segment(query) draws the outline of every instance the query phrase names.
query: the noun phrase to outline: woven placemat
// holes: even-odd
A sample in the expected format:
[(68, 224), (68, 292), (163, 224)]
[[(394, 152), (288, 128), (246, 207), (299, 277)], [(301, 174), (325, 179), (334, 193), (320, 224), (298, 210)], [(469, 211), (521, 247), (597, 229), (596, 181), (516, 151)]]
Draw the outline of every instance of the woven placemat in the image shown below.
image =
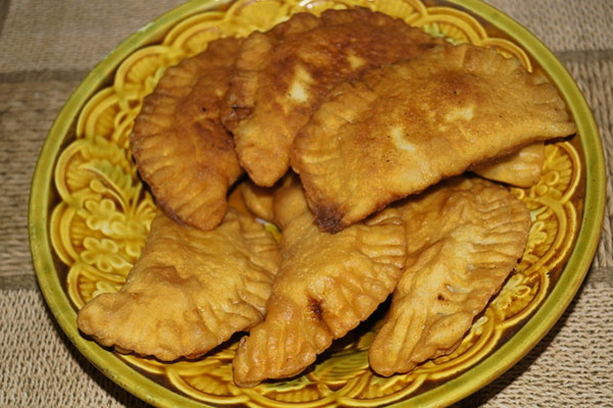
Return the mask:
[[(181, 2), (176, 0), (149, 2), (129, 1), (83, 2), (79, 0), (57, 0), (52, 8), (46, 3), (33, 0), (0, 1), (0, 185), (3, 189), (0, 201), (0, 323), (0, 407), (64, 406), (69, 407), (142, 407), (146, 405), (108, 380), (78, 353), (61, 332), (46, 309), (36, 285), (27, 242), (27, 205), (30, 181), (39, 150), (53, 119), (72, 91), (91, 68), (125, 37), (159, 14)], [(493, 383), (458, 404), (463, 407), (492, 407), (613, 406), (613, 278), (613, 203), (612, 192), (613, 166), (607, 166), (609, 192), (601, 241), (592, 267), (578, 296), (555, 327), (522, 361)], [(577, 81), (594, 111), (604, 142), (608, 163), (613, 163), (613, 24), (613, 2), (609, 0), (570, 1), (566, 0), (490, 0), (494, 5), (522, 22), (553, 49)]]

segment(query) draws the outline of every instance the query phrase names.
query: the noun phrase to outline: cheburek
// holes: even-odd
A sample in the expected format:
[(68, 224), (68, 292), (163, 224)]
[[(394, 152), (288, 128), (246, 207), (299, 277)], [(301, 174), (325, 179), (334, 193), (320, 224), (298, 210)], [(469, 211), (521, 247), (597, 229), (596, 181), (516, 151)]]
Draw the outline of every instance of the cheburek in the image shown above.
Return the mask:
[(340, 85), (332, 93), (329, 101), (322, 104), (294, 141), (291, 164), (302, 180), (309, 204), (322, 228), (334, 232), (354, 223), (395, 200), (423, 190), (444, 178), (459, 174), (478, 163), (511, 153), (530, 143), (574, 134), (575, 126), (555, 88), (543, 76), (529, 73), (513, 58), (504, 58), (493, 50), (469, 45), (439, 47), (413, 59), (367, 72), (361, 79)]
[(401, 20), (362, 8), (346, 10), (330, 10), (323, 12), (319, 18), (307, 13), (299, 13), (265, 33), (255, 32), (245, 40), (236, 63), (236, 70), (226, 99), (222, 117), (224, 123), (233, 133), (240, 162), (255, 183), (262, 186), (271, 186), (286, 173), (289, 165), (289, 150), (296, 133), (308, 120), (313, 110), (334, 86), (373, 67), (412, 57), (442, 40), (432, 38), (418, 29), (409, 26)]
[(83, 333), (93, 336), (101, 345), (113, 346), (122, 351), (132, 351), (140, 355), (156, 357), (167, 362), (182, 357), (194, 358), (201, 355), (228, 339), (234, 333), (251, 327), (262, 319), (280, 259), (277, 244), (270, 234), (250, 216), (241, 215), (230, 207), (221, 225), (211, 231), (204, 231), (177, 223), (161, 213), (154, 219), (142, 254), (129, 275), (126, 283), (118, 292), (99, 295), (85, 305), (78, 315), (78, 326)]
[(497, 159), (489, 163), (483, 163), (472, 169), (475, 173), (490, 180), (503, 182), (514, 186), (526, 188), (533, 186), (540, 180), (545, 159), (545, 147), (543, 143), (536, 143), (527, 146), (508, 156)]
[(392, 306), (369, 350), (370, 365), (378, 374), (387, 375), (407, 372), (425, 360), (448, 354), (456, 348), (471, 325), (474, 317), (483, 310), (489, 300), (499, 289), (522, 255), (527, 241), (530, 222), (530, 215), (525, 205), (502, 187), (480, 179), (452, 179), (399, 206), (407, 226), (408, 255), (406, 268), (393, 295)]
[(211, 42), (205, 52), (183, 61), (177, 66), (168, 68), (152, 94), (145, 98), (142, 109), (136, 120), (130, 146), (141, 177), (149, 184), (158, 204), (168, 216), (203, 230), (210, 230), (220, 223), (226, 211), (226, 194), (229, 187), (242, 173), (231, 137), (222, 125), (219, 116), (220, 104), (228, 86), (232, 68), (241, 40), (229, 38)]
[(281, 253), (283, 259), (268, 302), (265, 320), (250, 330), (249, 336), (241, 340), (233, 362), (235, 384), (242, 386), (252, 386), (266, 379), (290, 377), (299, 373), (315, 361), (317, 355), (327, 349), (334, 339), (341, 337), (370, 315), (391, 292), (396, 284), (404, 264), (406, 247), (404, 226), (397, 209), (387, 209), (363, 223), (357, 224), (335, 235), (321, 232), (314, 223), (298, 182), (283, 185), (274, 199), (282, 204), (274, 206), (282, 212), (274, 214), (282, 232)]

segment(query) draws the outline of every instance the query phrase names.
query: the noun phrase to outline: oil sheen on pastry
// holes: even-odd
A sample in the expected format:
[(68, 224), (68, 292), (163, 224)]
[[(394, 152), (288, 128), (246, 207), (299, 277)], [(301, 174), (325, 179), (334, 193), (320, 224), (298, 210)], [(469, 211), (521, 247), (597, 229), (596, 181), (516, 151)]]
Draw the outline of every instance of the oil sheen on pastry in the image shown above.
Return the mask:
[(242, 173), (234, 148), (232, 138), (223, 127), (219, 118), (220, 104), (228, 86), (232, 68), (241, 40), (229, 38), (212, 42), (204, 53), (185, 60), (175, 67), (168, 68), (152, 94), (145, 98), (142, 109), (135, 122), (135, 126), (131, 139), (131, 149), (140, 175), (151, 188), (158, 204), (168, 216), (203, 230), (210, 230), (222, 221), (227, 207), (226, 194), (228, 189)]
[(499, 289), (522, 255), (527, 241), (530, 224), (530, 215), (524, 204), (502, 187), (484, 180), (457, 178), (446, 181), (399, 206), (407, 226), (408, 254), (406, 268), (393, 295), (392, 306), (369, 350), (369, 360), (372, 369), (383, 376), (407, 372), (423, 361), (451, 353), (459, 344), (471, 325), (474, 317), (484, 309), (490, 299)]
[(575, 126), (554, 86), (543, 76), (527, 72), (517, 60), (504, 58), (493, 50), (469, 45), (439, 47), (410, 60), (367, 72), (361, 79), (343, 84), (333, 91), (329, 101), (322, 104), (296, 138), (293, 146), (292, 165), (301, 178), (309, 204), (322, 228), (328, 231), (337, 231), (363, 218), (393, 201), (421, 191), (445, 178), (462, 173), (475, 164), (509, 154), (528, 144), (573, 134)]
[(222, 116), (224, 123), (233, 133), (240, 162), (255, 183), (262, 186), (271, 186), (286, 173), (289, 165), (289, 149), (297, 131), (308, 121), (314, 107), (320, 104), (332, 87), (373, 67), (411, 57), (441, 41), (431, 37), (420, 30), (409, 26), (401, 20), (362, 8), (345, 10), (327, 10), (319, 17), (306, 13), (299, 13), (265, 33), (254, 32), (244, 42), (237, 60), (235, 73), (225, 101)]
[(281, 249), (282, 261), (267, 307), (265, 320), (251, 329), (249, 335), (242, 339), (233, 362), (234, 380), (238, 386), (252, 386), (266, 379), (291, 377), (301, 372), (315, 361), (317, 355), (327, 349), (334, 339), (341, 337), (369, 316), (394, 288), (404, 265), (406, 247), (404, 225), (397, 209), (390, 208), (335, 235), (323, 232), (313, 223), (313, 217), (307, 207), (300, 185), (294, 182), (275, 195), (275, 202), (282, 201), (282, 205), (275, 206), (275, 216), (282, 233)]
[(131, 351), (144, 356), (154, 356), (161, 360), (168, 361), (183, 357), (193, 358), (203, 354), (230, 338), (233, 333), (247, 329), (260, 321), (264, 317), (265, 306), (280, 259), (276, 242), (263, 226), (252, 218), (229, 209), (222, 223), (214, 230), (204, 231), (178, 223), (160, 213), (154, 220), (143, 252), (130, 274), (125, 285), (118, 292), (99, 295), (86, 304), (78, 316), (78, 326), (82, 332), (93, 337), (103, 346), (115, 346), (118, 350)]

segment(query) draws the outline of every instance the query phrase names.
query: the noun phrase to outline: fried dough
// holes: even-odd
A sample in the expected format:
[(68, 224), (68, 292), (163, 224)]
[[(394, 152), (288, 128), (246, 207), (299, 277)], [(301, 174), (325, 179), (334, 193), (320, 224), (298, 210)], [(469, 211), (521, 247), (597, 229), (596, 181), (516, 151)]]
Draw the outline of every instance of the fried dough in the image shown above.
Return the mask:
[(228, 86), (232, 66), (241, 41), (229, 38), (212, 42), (204, 53), (185, 60), (175, 67), (168, 68), (152, 94), (145, 98), (142, 109), (136, 120), (130, 147), (141, 177), (149, 184), (158, 204), (169, 217), (204, 230), (210, 230), (222, 221), (227, 207), (226, 194), (228, 189), (242, 173), (234, 148), (232, 138), (223, 127), (219, 118), (220, 104)]
[(502, 187), (483, 180), (462, 178), (448, 181), (398, 207), (407, 225), (408, 254), (406, 268), (393, 295), (392, 306), (369, 350), (370, 366), (378, 373), (386, 376), (409, 371), (425, 360), (448, 354), (456, 348), (471, 325), (474, 317), (483, 310), (489, 300), (499, 289), (522, 255), (527, 241), (530, 222), (530, 215), (525, 205)]
[(255, 32), (245, 40), (236, 63), (236, 71), (224, 103), (222, 119), (226, 127), (232, 131), (241, 164), (255, 183), (262, 186), (271, 186), (286, 173), (289, 165), (289, 150), (296, 133), (308, 120), (314, 107), (319, 105), (332, 87), (373, 67), (412, 57), (442, 41), (431, 37), (420, 30), (409, 26), (401, 20), (362, 8), (346, 10), (330, 10), (323, 12), (319, 18), (307, 13), (299, 13), (265, 33)]
[(299, 373), (315, 361), (317, 355), (329, 347), (334, 339), (341, 337), (369, 316), (394, 288), (404, 265), (406, 248), (404, 225), (397, 210), (390, 208), (363, 223), (357, 224), (335, 235), (321, 232), (314, 223), (298, 182), (283, 186), (274, 199), (282, 205), (275, 205), (277, 222), (282, 231), (281, 253), (282, 259), (280, 270), (274, 283), (271, 297), (267, 303), (267, 313), (264, 321), (251, 329), (248, 337), (242, 339), (233, 362), (235, 384), (242, 386), (252, 386), (266, 379), (290, 377)]
[(250, 217), (229, 209), (221, 225), (212, 231), (204, 231), (177, 223), (160, 213), (153, 221), (143, 253), (131, 272), (126, 283), (119, 292), (99, 295), (85, 305), (78, 315), (78, 327), (86, 334), (93, 336), (100, 344), (168, 361), (184, 356), (190, 358), (200, 356), (226, 340), (234, 333), (251, 327), (262, 319), (280, 259), (276, 241), (262, 226)]
[(539, 181), (542, 173), (542, 169), (545, 159), (545, 147), (543, 143), (537, 143), (529, 145), (510, 155), (496, 160), (490, 163), (481, 164), (472, 169), (473, 172), (487, 179), (506, 183), (514, 186), (526, 188), (533, 186)]
[(259, 218), (272, 223), (274, 217), (273, 208), (273, 196), (275, 189), (271, 187), (270, 188), (257, 186), (251, 180), (245, 180), (236, 187), (245, 205), (249, 212)]
[(332, 93), (329, 101), (322, 104), (294, 141), (291, 166), (300, 175), (310, 207), (316, 215), (317, 223), (325, 230), (334, 232), (354, 223), (395, 200), (419, 192), (445, 178), (462, 173), (474, 164), (509, 154), (530, 143), (569, 135), (575, 132), (575, 126), (555, 88), (543, 76), (529, 73), (514, 59), (504, 58), (493, 50), (469, 45), (439, 47), (413, 59), (367, 72), (361, 79), (340, 85)]

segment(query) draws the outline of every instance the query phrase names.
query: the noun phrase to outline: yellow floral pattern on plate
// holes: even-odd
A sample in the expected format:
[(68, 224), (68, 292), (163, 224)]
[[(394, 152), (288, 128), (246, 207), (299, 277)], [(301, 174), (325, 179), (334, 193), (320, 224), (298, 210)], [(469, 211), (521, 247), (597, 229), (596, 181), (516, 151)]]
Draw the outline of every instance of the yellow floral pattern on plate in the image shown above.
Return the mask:
[[(95, 94), (80, 113), (76, 129), (76, 138), (62, 153), (56, 166), (55, 181), (61, 200), (53, 212), (50, 226), (53, 246), (58, 257), (68, 268), (66, 291), (78, 309), (98, 293), (118, 291), (141, 251), (149, 225), (157, 210), (152, 199), (138, 178), (128, 151), (128, 137), (145, 95), (150, 93), (166, 68), (205, 49), (209, 41), (226, 36), (244, 36), (255, 30), (266, 30), (297, 12), (306, 11), (318, 14), (326, 9), (362, 6), (404, 19), (408, 23), (454, 43), (468, 42), (482, 46), (494, 47), (504, 55), (516, 57), (531, 71), (531, 60), (521, 48), (506, 39), (491, 37), (480, 23), (465, 12), (446, 7), (427, 7), (418, 0), (239, 0), (224, 11), (202, 12), (179, 22), (167, 33), (162, 42), (136, 51), (119, 66), (112, 85)], [(453, 354), (423, 364), (409, 374), (385, 378), (374, 375), (368, 367), (367, 349), (372, 339), (372, 331), (367, 331), (331, 353), (306, 374), (291, 380), (265, 383), (251, 389), (240, 389), (233, 384), (231, 364), (236, 343), (195, 362), (182, 361), (168, 364), (132, 356), (123, 356), (125, 361), (153, 375), (162, 376), (181, 392), (212, 405), (248, 405), (254, 407), (378, 406), (402, 400), (417, 393), (425, 382), (451, 378), (479, 362), (500, 343), (506, 330), (520, 324), (537, 308), (547, 294), (559, 268), (568, 255), (577, 231), (577, 207), (581, 170), (578, 153), (570, 142), (546, 145), (546, 160), (541, 181), (530, 189), (513, 189), (514, 193), (529, 206), (533, 220), (527, 250), (520, 265)]]

